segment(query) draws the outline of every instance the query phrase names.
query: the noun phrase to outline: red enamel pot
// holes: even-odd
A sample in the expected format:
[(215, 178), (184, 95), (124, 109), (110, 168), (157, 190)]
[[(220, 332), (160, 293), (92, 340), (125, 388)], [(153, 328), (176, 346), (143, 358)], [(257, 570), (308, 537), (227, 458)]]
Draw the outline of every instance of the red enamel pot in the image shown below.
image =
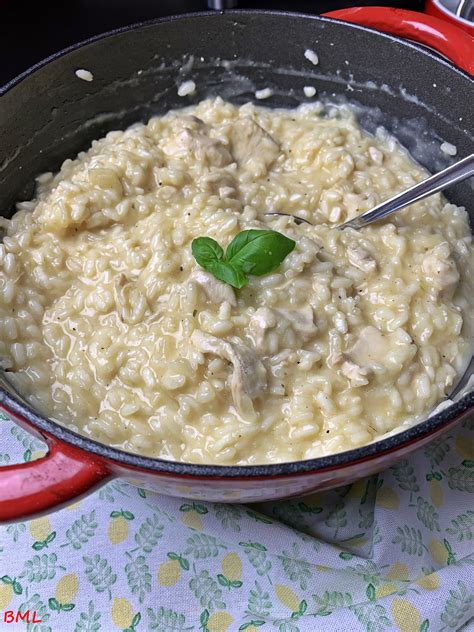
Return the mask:
[[(34, 175), (57, 168), (66, 157), (72, 157), (110, 129), (123, 128), (135, 121), (183, 104), (176, 94), (176, 83), (183, 81), (182, 59), (192, 51), (195, 59), (191, 74), (198, 87), (195, 101), (211, 94), (221, 94), (240, 104), (252, 98), (255, 88), (272, 87), (274, 94), (267, 105), (292, 107), (302, 100), (304, 85), (317, 85), (319, 95), (341, 100), (348, 98), (361, 106), (361, 124), (369, 131), (382, 124), (396, 136), (420, 163), (432, 170), (440, 169), (453, 160), (438, 150), (443, 139), (457, 146), (459, 158), (472, 153), (473, 41), (468, 34), (436, 18), (406, 11), (374, 7), (337, 11), (323, 18), (283, 13), (239, 11), (188, 15), (141, 24), (100, 36), (58, 53), (25, 73), (0, 90), (0, 209), (11, 209), (15, 200), (31, 198)], [(197, 465), (141, 457), (111, 448), (80, 435), (37, 413), (0, 375), (0, 406), (21, 426), (46, 441), (49, 453), (37, 461), (0, 468), (0, 521), (17, 520), (50, 511), (83, 496), (114, 477), (123, 477), (142, 487), (163, 493), (219, 502), (251, 502), (290, 497), (345, 484), (385, 468), (435, 438), (474, 411), (473, 392), (413, 428), (367, 446), (331, 456), (299, 462), (240, 467)], [(472, 187), (467, 181), (451, 189), (448, 197), (456, 204), (468, 206), (472, 201)], [(316, 49), (321, 62), (313, 67), (304, 57), (305, 48)], [(74, 72), (83, 67), (94, 74), (93, 82), (79, 81)], [(221, 60), (232, 60), (232, 73)]]

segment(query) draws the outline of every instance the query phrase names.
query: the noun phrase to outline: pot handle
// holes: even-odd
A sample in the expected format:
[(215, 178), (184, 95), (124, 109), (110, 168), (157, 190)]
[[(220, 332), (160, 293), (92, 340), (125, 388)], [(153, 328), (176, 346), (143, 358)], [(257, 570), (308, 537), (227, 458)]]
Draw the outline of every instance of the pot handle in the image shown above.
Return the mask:
[(83, 496), (106, 482), (112, 475), (105, 465), (93, 459), (87, 452), (68, 445), (49, 435), (45, 439), (49, 449), (45, 456), (32, 462), (9, 465), (0, 467), (0, 523), (28, 519), (53, 510)]
[(407, 10), (387, 7), (368, 6), (337, 10), (322, 14), (325, 17), (340, 20), (357, 24), (411, 40), (434, 49), (459, 67), (470, 74), (474, 74), (474, 38), (466, 32), (444, 20), (425, 14)]

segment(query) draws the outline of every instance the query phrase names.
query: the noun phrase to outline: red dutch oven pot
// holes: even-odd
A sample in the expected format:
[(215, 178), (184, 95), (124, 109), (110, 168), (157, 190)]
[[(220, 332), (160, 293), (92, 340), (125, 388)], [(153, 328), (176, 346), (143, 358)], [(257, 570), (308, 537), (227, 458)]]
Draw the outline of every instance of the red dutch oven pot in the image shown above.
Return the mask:
[[(468, 34), (436, 18), (404, 10), (368, 7), (337, 11), (318, 17), (267, 12), (237, 12), (194, 14), (142, 24), (100, 36), (59, 53), (23, 74), (0, 91), (0, 204), (3, 209), (23, 195), (25, 200), (33, 194), (29, 184), (39, 172), (57, 168), (62, 160), (78, 152), (107, 131), (182, 104), (175, 96), (179, 64), (173, 63), (192, 50), (196, 59), (215, 60), (194, 65), (193, 72), (197, 85), (217, 86), (215, 93), (230, 89), (228, 71), (215, 59), (248, 59), (255, 63), (237, 64), (237, 69), (259, 87), (271, 85), (283, 96), (278, 105), (296, 106), (303, 87), (310, 81), (330, 93), (349, 91), (348, 96), (388, 112), (387, 127), (395, 133), (401, 128), (389, 124), (399, 116), (424, 119), (439, 137), (455, 143), (461, 155), (472, 152), (472, 133), (469, 129), (470, 105), (473, 100), (473, 40)], [(109, 447), (82, 436), (37, 413), (4, 380), (0, 385), (0, 405), (18, 424), (47, 442), (48, 453), (37, 461), (0, 467), (0, 521), (18, 520), (51, 511), (85, 495), (114, 477), (124, 477), (134, 484), (163, 493), (220, 502), (251, 502), (301, 495), (347, 483), (392, 465), (396, 460), (427, 443), (474, 411), (474, 394), (470, 394), (417, 426), (368, 446), (327, 457), (292, 463), (237, 467), (197, 465), (141, 457)], [(458, 204), (469, 202), (471, 191), (466, 183), (453, 189), (451, 199)], [(311, 68), (302, 55), (306, 47), (317, 49), (321, 66)], [(95, 76), (93, 83), (80, 82), (73, 74), (77, 68), (91, 69)], [(416, 140), (403, 135), (400, 139), (416, 157)], [(433, 169), (446, 165), (447, 158), (440, 155), (428, 166)], [(168, 60), (167, 71), (157, 75), (158, 57)], [(407, 38), (439, 52), (443, 57), (398, 38)], [(242, 90), (236, 101), (251, 100), (253, 92)], [(372, 88), (386, 76), (385, 89)], [(428, 126), (422, 133), (429, 136)]]

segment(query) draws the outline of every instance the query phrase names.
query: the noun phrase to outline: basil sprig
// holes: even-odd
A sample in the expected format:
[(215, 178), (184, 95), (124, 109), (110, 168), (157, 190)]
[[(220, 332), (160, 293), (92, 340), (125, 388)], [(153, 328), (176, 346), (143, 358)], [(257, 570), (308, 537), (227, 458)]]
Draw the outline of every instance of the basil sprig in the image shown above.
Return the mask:
[(248, 275), (261, 276), (269, 273), (275, 270), (295, 247), (295, 242), (282, 234), (271, 230), (247, 230), (241, 232), (232, 240), (224, 255), (224, 250), (214, 239), (207, 237), (200, 237), (193, 240), (192, 245), (192, 253), (199, 265), (212, 274), (218, 279), (236, 288), (243, 288), (249, 281)]

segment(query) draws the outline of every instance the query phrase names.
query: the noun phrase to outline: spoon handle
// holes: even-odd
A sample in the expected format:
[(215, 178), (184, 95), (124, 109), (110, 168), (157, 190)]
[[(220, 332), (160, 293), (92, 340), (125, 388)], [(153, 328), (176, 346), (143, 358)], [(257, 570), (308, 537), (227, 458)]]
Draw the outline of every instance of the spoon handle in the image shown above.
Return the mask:
[(381, 219), (407, 206), (433, 194), (445, 189), (454, 184), (474, 175), (474, 154), (472, 154), (453, 165), (417, 184), (405, 191), (393, 197), (377, 206), (373, 209), (362, 214), (338, 226), (339, 229), (350, 228), (358, 229), (379, 219)]

